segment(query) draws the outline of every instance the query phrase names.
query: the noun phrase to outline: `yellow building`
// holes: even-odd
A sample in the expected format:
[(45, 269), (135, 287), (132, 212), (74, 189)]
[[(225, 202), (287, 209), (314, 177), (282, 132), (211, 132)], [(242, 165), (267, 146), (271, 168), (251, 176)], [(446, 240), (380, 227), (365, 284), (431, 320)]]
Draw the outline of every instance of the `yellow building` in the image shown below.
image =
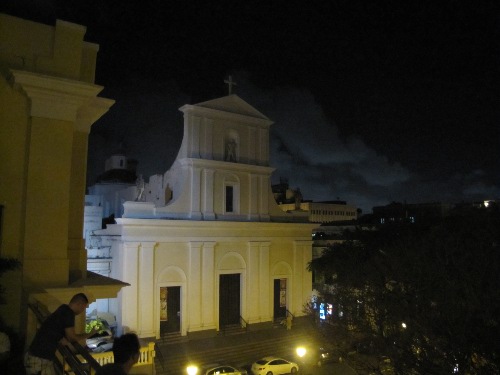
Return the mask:
[[(87, 275), (87, 257), (82, 236), (88, 135), (92, 124), (108, 111), (114, 100), (97, 97), (103, 87), (94, 84), (94, 80), (98, 45), (86, 42), (84, 38), (86, 27), (58, 20), (55, 26), (40, 24), (0, 13), (0, 179), (1, 231), (0, 256), (20, 259), (22, 270), (5, 274), (1, 281), (6, 290), (7, 305), (0, 305), (0, 314), (7, 324), (27, 334), (28, 341), (33, 327), (25, 328), (29, 317), (27, 306), (28, 297), (36, 298), (51, 311), (61, 303), (67, 303), (74, 293), (83, 291), (92, 299), (116, 296), (123, 283), (117, 281), (92, 278)], [(76, 329), (82, 328), (84, 316)]]

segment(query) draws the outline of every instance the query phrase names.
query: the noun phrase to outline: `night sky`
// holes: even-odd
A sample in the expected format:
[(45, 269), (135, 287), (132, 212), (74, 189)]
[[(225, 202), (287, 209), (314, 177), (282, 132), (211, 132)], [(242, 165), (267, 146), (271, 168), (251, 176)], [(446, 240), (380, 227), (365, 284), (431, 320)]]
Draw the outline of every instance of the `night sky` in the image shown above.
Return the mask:
[(500, 198), (500, 11), (496, 1), (467, 2), (463, 1), (318, 1), (171, 1), (5, 0), (0, 3), (0, 11), (53, 26), (57, 18), (87, 26), (86, 40), (100, 44), (95, 84), (106, 86), (101, 95), (118, 101), (107, 114), (93, 126), (89, 143), (88, 181), (103, 172), (104, 160), (122, 145), (129, 157), (139, 159), (138, 172), (146, 177), (169, 170), (181, 143), (183, 119), (179, 107), (228, 95), (223, 80), (230, 74), (237, 83), (234, 92), (274, 121), (271, 133), (271, 165), (276, 168), (273, 183), (285, 176), (293, 188), (300, 188), (304, 199), (321, 200), (342, 199), (370, 213), (372, 207), (394, 201), (415, 203), (439, 201), (449, 203)]

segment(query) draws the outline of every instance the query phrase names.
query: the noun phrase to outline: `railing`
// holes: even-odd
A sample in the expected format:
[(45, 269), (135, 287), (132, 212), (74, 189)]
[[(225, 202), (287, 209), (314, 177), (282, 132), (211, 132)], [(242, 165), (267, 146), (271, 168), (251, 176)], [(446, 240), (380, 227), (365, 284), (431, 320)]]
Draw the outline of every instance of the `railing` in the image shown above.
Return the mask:
[[(154, 367), (155, 347), (155, 342), (149, 342), (147, 346), (141, 346), (139, 359), (138, 363), (133, 366), (136, 367), (141, 367), (148, 366), (152, 364)], [(102, 366), (108, 363), (113, 363), (114, 361), (113, 352), (103, 352), (101, 353), (93, 353), (91, 355), (100, 366)], [(144, 373), (143, 371), (140, 373)]]
[(241, 316), (239, 316), (240, 320), (240, 325), (244, 328), (245, 332), (248, 332), (248, 322)]
[(292, 325), (292, 322), (295, 317), (287, 308), (286, 310), (285, 317), (283, 318), (279, 318), (279, 324), (286, 328), (287, 330), (291, 329)]
[[(55, 367), (59, 370), (60, 373), (65, 373), (69, 370), (78, 375), (87, 375), (95, 372), (100, 366), (92, 357), (89, 352), (77, 343), (71, 343), (77, 352), (75, 353), (67, 346), (60, 344), (57, 347)], [(47, 314), (43, 312), (38, 305), (32, 304), (28, 304), (28, 306), (37, 318), (38, 324), (41, 324), (47, 316)]]
[(233, 330), (238, 326), (243, 329), (244, 329), (245, 333), (248, 331), (248, 323), (240, 314), (239, 319), (239, 323), (237, 324), (221, 324), (219, 327), (219, 331), (223, 334), (221, 335), (226, 335), (226, 331), (227, 329), (231, 330), (231, 327)]
[[(73, 373), (77, 375), (94, 375), (97, 370), (105, 364), (114, 362), (114, 357), (112, 352), (95, 353), (91, 353), (86, 349), (77, 343), (72, 343), (75, 353), (69, 347), (59, 344), (56, 354), (57, 361), (55, 363), (55, 367), (62, 374), (69, 373)], [(140, 356), (138, 362), (133, 367), (130, 374), (138, 373), (148, 375), (153, 375), (156, 373), (154, 360), (155, 356), (155, 342), (150, 342), (145, 346), (141, 346), (140, 351)], [(39, 325), (45, 320), (46, 316), (37, 305), (30, 304), (28, 305), (37, 318)]]

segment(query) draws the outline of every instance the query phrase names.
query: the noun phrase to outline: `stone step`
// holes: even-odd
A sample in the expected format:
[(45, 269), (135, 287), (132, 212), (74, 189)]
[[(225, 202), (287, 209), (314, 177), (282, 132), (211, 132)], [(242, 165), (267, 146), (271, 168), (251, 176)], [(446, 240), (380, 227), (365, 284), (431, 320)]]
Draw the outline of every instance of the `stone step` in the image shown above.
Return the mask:
[(180, 332), (173, 332), (175, 333), (170, 333), (164, 334), (157, 340), (155, 341), (159, 344), (170, 345), (184, 343), (189, 341), (189, 338), (186, 336), (182, 336)]
[(247, 329), (244, 328), (239, 325), (230, 325), (228, 326), (227, 326), (219, 332), (219, 335), (225, 336), (234, 335), (243, 334), (247, 333)]

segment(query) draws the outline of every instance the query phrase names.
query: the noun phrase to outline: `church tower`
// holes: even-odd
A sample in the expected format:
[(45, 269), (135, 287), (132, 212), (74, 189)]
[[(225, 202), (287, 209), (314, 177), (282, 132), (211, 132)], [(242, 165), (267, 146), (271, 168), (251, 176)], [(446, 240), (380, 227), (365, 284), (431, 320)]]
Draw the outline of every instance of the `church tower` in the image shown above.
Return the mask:
[(146, 202), (126, 202), (124, 217), (141, 217), (176, 218), (196, 220), (251, 221), (271, 221), (273, 216), (286, 217), (276, 204), (272, 195), (270, 179), (274, 169), (269, 166), (269, 132), (272, 121), (235, 94), (193, 105), (185, 105), (179, 109), (184, 113), (184, 135), (180, 149), (171, 169), (162, 176), (152, 176), (146, 189)]
[(307, 222), (307, 216), (299, 216), (282, 211), (275, 202), (270, 181), (273, 170), (269, 165), (269, 132), (272, 121), (236, 95), (230, 95), (194, 105), (184, 105), (179, 109), (184, 115), (184, 136), (177, 156), (171, 168), (165, 174), (151, 176), (143, 188), (138, 187), (135, 200), (124, 202), (124, 214), (104, 230), (93, 232), (109, 245), (112, 259), (110, 276), (128, 282), (131, 286), (123, 289), (116, 302), (110, 303), (110, 312), (117, 316), (118, 325), (134, 330), (142, 337), (161, 337), (166, 334), (177, 333), (182, 336), (203, 337), (214, 335), (229, 326), (251, 327), (257, 329), (272, 329), (273, 322), (292, 316), (296, 318), (304, 317), (303, 305), (311, 299), (312, 277), (306, 266), (312, 258), (312, 230), (316, 225)]

